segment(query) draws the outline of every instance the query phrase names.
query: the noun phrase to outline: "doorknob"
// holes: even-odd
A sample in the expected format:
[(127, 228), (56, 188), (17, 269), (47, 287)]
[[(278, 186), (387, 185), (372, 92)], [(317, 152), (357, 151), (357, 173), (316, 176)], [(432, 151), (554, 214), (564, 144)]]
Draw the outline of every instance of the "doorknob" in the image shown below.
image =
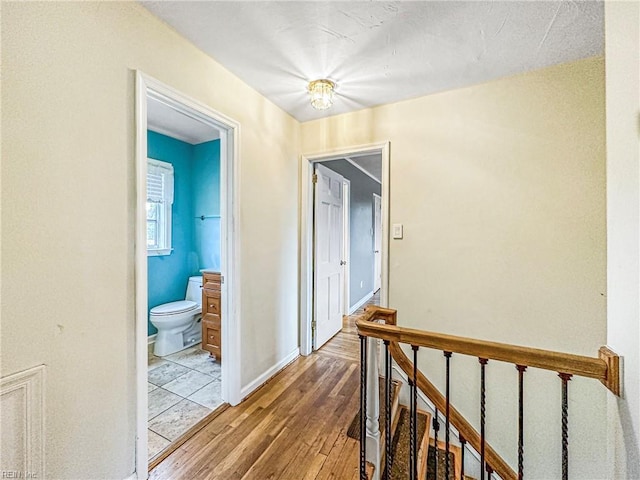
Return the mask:
[(347, 262), (342, 260), (340, 261), (340, 265), (346, 265)]
[(374, 253), (379, 253), (379, 250), (374, 250)]

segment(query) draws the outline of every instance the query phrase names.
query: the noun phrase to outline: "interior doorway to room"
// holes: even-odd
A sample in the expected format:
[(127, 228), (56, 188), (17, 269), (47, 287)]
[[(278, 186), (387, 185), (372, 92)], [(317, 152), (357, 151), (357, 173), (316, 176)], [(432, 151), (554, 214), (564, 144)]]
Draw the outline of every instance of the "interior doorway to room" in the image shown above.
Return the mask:
[[(309, 270), (311, 284), (307, 291), (311, 302), (309, 316), (311, 324), (312, 349), (317, 349), (341, 330), (344, 316), (354, 312), (372, 298), (383, 285), (382, 276), (386, 245), (383, 241), (385, 226), (383, 208), (384, 202), (383, 171), (388, 165), (388, 151), (384, 147), (373, 150), (357, 151), (339, 155), (324, 156), (308, 159), (309, 171), (315, 173), (310, 179), (311, 186), (310, 199), (311, 214), (307, 217), (307, 227), (311, 226), (311, 246), (312, 258)], [(381, 303), (386, 301), (386, 294), (381, 296)]]
[(239, 329), (234, 306), (235, 279), (235, 242), (233, 232), (236, 202), (233, 181), (236, 161), (237, 124), (205, 106), (140, 73), (137, 80), (138, 94), (137, 128), (136, 303), (136, 363), (138, 392), (136, 470), (145, 473), (201, 428), (226, 404), (239, 402), (239, 363), (237, 343)]
[(156, 97), (148, 96), (147, 103), (147, 265), (149, 325), (148, 386), (148, 458), (151, 463), (194, 427), (223, 404), (221, 385), (222, 381), (221, 329), (220, 168), (220, 130), (169, 106)]

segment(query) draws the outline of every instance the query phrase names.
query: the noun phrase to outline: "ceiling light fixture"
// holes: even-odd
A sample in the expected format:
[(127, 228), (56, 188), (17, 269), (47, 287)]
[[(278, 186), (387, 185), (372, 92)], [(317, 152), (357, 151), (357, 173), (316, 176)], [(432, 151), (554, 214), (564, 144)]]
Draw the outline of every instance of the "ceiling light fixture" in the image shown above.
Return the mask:
[(333, 81), (326, 79), (320, 79), (309, 82), (308, 90), (311, 100), (311, 105), (318, 110), (325, 110), (332, 106), (334, 92), (336, 85)]

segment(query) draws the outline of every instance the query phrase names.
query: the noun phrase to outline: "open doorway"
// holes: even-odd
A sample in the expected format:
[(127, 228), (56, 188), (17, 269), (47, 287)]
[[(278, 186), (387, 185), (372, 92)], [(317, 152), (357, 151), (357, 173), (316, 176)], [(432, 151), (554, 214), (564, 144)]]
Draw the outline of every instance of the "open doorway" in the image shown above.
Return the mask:
[[(380, 305), (387, 306), (387, 299), (388, 197), (389, 146), (385, 143), (311, 155), (302, 155), (301, 166), (303, 182), (301, 220), (302, 229), (301, 302), (301, 353), (307, 354), (321, 346), (323, 342), (339, 331), (342, 323), (336, 320), (336, 312), (340, 311), (340, 318), (353, 312), (368, 301), (379, 290)], [(374, 193), (379, 199), (379, 258), (376, 259), (375, 227), (376, 223), (376, 203)], [(339, 211), (341, 206), (349, 212), (341, 222)], [(328, 215), (330, 204), (335, 214)]]
[(221, 394), (221, 333), (220, 270), (221, 261), (220, 238), (220, 130), (173, 108), (150, 95), (147, 102), (147, 272), (149, 323), (148, 388), (148, 458), (151, 463), (193, 427), (224, 403)]
[(319, 348), (343, 328), (343, 317), (351, 314), (370, 301), (380, 288), (381, 281), (380, 276), (381, 242), (381, 230), (376, 233), (376, 225), (381, 228), (381, 185), (382, 153), (347, 157), (315, 163), (314, 188), (314, 322), (314, 350)]
[(202, 427), (227, 403), (236, 404), (240, 402), (239, 355), (239, 323), (235, 309), (237, 270), (234, 228), (237, 205), (234, 184), (237, 161), (238, 124), (198, 102), (139, 72), (137, 76), (136, 233), (136, 343), (137, 415), (136, 469), (139, 478), (146, 478), (149, 466), (157, 463)]

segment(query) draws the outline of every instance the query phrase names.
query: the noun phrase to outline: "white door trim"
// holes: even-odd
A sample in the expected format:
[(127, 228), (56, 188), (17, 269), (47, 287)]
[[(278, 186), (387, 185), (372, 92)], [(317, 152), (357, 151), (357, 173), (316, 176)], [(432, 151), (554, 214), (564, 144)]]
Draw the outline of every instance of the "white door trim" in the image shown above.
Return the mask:
[(147, 417), (148, 413), (147, 370), (148, 337), (147, 332), (147, 312), (148, 308), (147, 287), (146, 217), (145, 212), (146, 198), (147, 150), (147, 97), (151, 96), (181, 112), (218, 129), (221, 133), (220, 161), (221, 167), (221, 270), (224, 277), (221, 294), (224, 310), (222, 318), (222, 348), (226, 353), (222, 367), (222, 398), (233, 406), (241, 402), (240, 374), (241, 370), (241, 334), (239, 273), (240, 269), (239, 232), (236, 228), (240, 205), (239, 198), (240, 124), (224, 115), (141, 72), (136, 71), (136, 189), (135, 236), (135, 314), (136, 403), (136, 471), (138, 479), (146, 479), (148, 475)]
[(375, 143), (306, 154), (302, 154), (300, 158), (301, 197), (300, 208), (300, 331), (300, 347), (302, 355), (309, 355), (313, 349), (312, 340), (311, 323), (313, 316), (312, 293), (313, 283), (313, 189), (311, 185), (313, 171), (312, 164), (318, 162), (350, 157), (359, 154), (371, 154), (380, 153), (382, 157), (382, 182), (381, 186), (382, 204), (382, 278), (380, 301), (382, 306), (388, 306), (389, 214), (389, 183), (390, 143), (388, 142)]
[[(376, 241), (376, 223), (375, 219), (376, 211), (375, 212), (376, 199), (380, 199), (380, 204), (382, 207), (382, 196), (375, 193), (373, 193), (373, 205), (374, 209), (373, 216), (374, 214), (373, 225), (373, 237), (374, 243), (373, 241), (374, 253), (374, 269), (373, 290), (374, 294), (377, 290), (376, 285), (376, 280), (377, 262), (375, 252), (376, 244), (375, 239)], [(382, 230), (379, 235), (382, 236)], [(381, 275), (379, 280), (382, 281)], [(380, 266), (380, 273), (381, 271), (381, 264)], [(382, 257), (379, 258), (382, 260)]]
[(351, 181), (345, 178), (343, 181), (343, 250), (342, 259), (346, 262), (344, 267), (343, 276), (344, 287), (343, 290), (343, 315), (348, 315), (350, 308), (350, 223), (350, 211)]

